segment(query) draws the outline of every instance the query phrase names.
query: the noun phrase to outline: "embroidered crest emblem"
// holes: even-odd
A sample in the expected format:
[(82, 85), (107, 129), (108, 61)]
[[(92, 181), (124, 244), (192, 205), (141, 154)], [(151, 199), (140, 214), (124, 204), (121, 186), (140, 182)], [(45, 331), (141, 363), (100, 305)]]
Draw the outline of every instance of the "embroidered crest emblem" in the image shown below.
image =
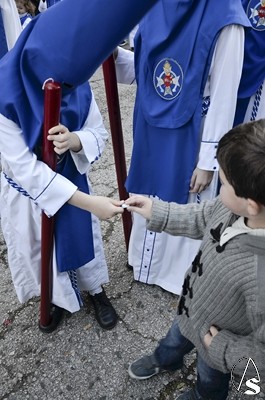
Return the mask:
[(181, 67), (174, 59), (170, 58), (163, 58), (157, 65), (154, 71), (153, 82), (155, 89), (159, 96), (166, 100), (172, 100), (177, 97), (180, 93), (182, 88), (183, 78), (183, 72)]
[(261, 0), (259, 1), (255, 0), (251, 0), (248, 5), (247, 11), (247, 15), (253, 28), (256, 30), (260, 30), (261, 31), (265, 30), (265, 0)]

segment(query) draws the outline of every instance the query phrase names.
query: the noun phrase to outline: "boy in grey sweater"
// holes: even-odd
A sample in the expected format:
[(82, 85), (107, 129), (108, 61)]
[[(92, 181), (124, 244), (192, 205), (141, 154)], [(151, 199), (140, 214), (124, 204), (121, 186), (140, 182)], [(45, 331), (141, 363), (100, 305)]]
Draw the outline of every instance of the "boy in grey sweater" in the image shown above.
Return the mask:
[(265, 380), (265, 120), (259, 120), (238, 126), (230, 131), (220, 140), (217, 151), (217, 157), (220, 167), (220, 177), (221, 185), (220, 194), (216, 199), (198, 204), (182, 205), (155, 200), (139, 195), (133, 196), (126, 200), (129, 211), (136, 212), (147, 219), (147, 229), (157, 232), (165, 231), (173, 235), (179, 235), (202, 240), (200, 249), (185, 277), (182, 294), (179, 301), (177, 315), (166, 337), (162, 339), (152, 355), (144, 356), (130, 365), (128, 374), (135, 379), (146, 379), (164, 370), (173, 371), (183, 366), (183, 357), (195, 347), (198, 354), (196, 387), (182, 394), (178, 399), (187, 400), (223, 400), (227, 398), (230, 378), (234, 376), (241, 376), (240, 383), (236, 388), (247, 394), (255, 395), (260, 392), (259, 383)]

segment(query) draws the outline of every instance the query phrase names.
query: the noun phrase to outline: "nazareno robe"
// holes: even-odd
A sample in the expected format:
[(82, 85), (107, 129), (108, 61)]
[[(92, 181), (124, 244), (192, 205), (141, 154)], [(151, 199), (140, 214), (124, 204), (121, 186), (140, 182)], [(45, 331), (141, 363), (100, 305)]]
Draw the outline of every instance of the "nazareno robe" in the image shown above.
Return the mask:
[[(154, 4), (157, 0), (134, 1), (126, 1), (116, 0), (111, 2), (104, 0), (75, 0), (74, 8), (72, 0), (64, 0), (33, 19), (19, 37), (14, 48), (2, 60), (0, 64), (0, 84), (1, 88), (0, 113), (17, 124), (22, 130), (25, 142), (31, 151), (35, 152), (41, 140), (43, 117), (43, 84), (48, 78), (61, 83), (62, 92), (61, 122), (71, 130), (79, 130), (85, 122), (91, 98), (90, 88), (87, 82), (96, 69), (113, 50), (120, 41), (133, 27), (148, 9)], [(56, 252), (59, 271), (75, 269), (90, 261), (94, 257), (91, 225), (91, 214), (66, 204), (57, 213), (55, 219)], [(59, 163), (58, 172), (70, 180), (81, 190), (88, 193), (88, 187), (86, 177), (78, 172), (69, 154), (66, 154)], [(64, 22), (71, 20), (71, 26), (67, 29)], [(76, 240), (80, 233), (84, 237), (82, 241)], [(102, 30), (102, 26), (109, 26), (108, 30)], [(98, 45), (94, 46), (96, 36)]]
[[(200, 131), (203, 96), (204, 89), (216, 41), (221, 30), (227, 25), (236, 24), (244, 26), (250, 26), (240, 0), (217, 2), (213, 0), (191, 1), (182, 1), (162, 0), (156, 4), (148, 14), (141, 20), (135, 40), (135, 57), (137, 88), (136, 102), (134, 116), (134, 144), (129, 174), (126, 184), (128, 192), (153, 195), (168, 201), (175, 201), (179, 203), (186, 203), (188, 198), (190, 180), (197, 163), (197, 158), (201, 139)], [(165, 185), (165, 180), (170, 183)]]
[(242, 3), (248, 18), (251, 24), (251, 28), (246, 31), (245, 40), (244, 61), (242, 75), (238, 93), (238, 98), (237, 107), (234, 126), (243, 122), (250, 99), (257, 91), (260, 87), (265, 78), (265, 30), (264, 9), (261, 4), (255, 0), (242, 0)]

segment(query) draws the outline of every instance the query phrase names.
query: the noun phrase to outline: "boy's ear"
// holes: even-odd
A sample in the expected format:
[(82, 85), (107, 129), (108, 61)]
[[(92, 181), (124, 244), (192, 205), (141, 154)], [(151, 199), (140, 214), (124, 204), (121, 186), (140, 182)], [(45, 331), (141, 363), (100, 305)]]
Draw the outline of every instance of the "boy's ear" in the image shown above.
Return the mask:
[(248, 214), (252, 216), (256, 216), (257, 215), (261, 212), (262, 206), (261, 204), (253, 200), (248, 198), (247, 201)]

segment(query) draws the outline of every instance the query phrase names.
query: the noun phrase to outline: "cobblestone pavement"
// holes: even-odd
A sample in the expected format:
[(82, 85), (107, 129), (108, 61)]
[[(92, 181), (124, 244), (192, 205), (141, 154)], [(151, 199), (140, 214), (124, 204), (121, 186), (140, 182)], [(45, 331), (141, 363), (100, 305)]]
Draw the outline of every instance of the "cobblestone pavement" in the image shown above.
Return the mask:
[[(7, 252), (1, 232), (0, 235), (0, 400), (130, 400), (175, 400), (181, 392), (194, 383), (195, 377), (195, 352), (188, 356), (183, 370), (172, 374), (166, 373), (145, 381), (135, 381), (129, 378), (127, 372), (128, 364), (143, 354), (152, 352), (160, 338), (165, 335), (174, 317), (177, 301), (177, 297), (154, 286), (147, 286), (134, 281), (131, 271), (126, 267), (127, 257), (122, 228), (121, 217), (102, 223), (102, 228), (111, 281), (106, 287), (106, 291), (119, 314), (119, 323), (112, 331), (103, 331), (95, 321), (93, 312), (87, 303), (78, 313), (67, 316), (56, 332), (46, 335), (38, 330), (39, 306), (39, 298), (35, 298), (23, 305), (18, 303), (13, 287), (7, 261)], [(94, 167), (91, 176), (95, 193), (118, 198), (111, 139), (102, 158)], [(131, 149), (132, 113), (135, 89), (121, 85), (119, 86), (127, 164), (129, 165)], [(105, 99), (104, 84), (100, 68), (91, 80), (95, 95), (107, 127), (109, 123)], [(230, 392), (229, 400), (238, 400), (251, 398), (251, 396), (241, 395), (235, 389)], [(256, 400), (265, 399), (264, 392), (252, 397)]]

